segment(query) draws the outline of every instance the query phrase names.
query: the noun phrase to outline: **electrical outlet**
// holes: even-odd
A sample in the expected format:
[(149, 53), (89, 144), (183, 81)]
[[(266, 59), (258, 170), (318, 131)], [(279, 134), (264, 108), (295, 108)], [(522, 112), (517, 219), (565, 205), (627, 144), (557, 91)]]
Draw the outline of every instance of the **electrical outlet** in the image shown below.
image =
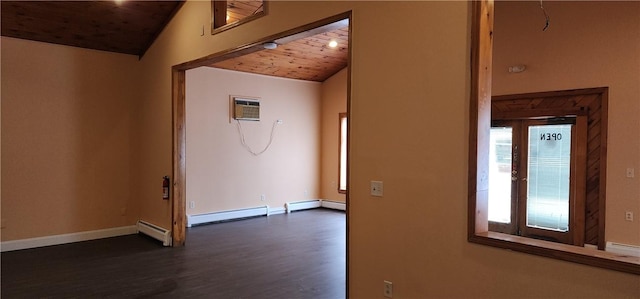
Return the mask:
[(194, 209), (195, 207), (195, 202), (194, 201), (190, 201), (189, 203), (189, 207), (190, 209)]
[(627, 168), (626, 171), (626, 177), (629, 178), (634, 178), (635, 174), (634, 173), (634, 168)]
[(626, 211), (625, 214), (625, 220), (628, 221), (632, 221), (635, 219), (633, 219), (634, 217), (633, 212), (629, 211)]
[(266, 195), (265, 194), (261, 194), (260, 199), (261, 197), (261, 201), (265, 201), (266, 199)]
[(388, 281), (384, 280), (386, 281), (383, 281), (384, 287), (383, 293), (385, 297), (389, 298), (393, 298), (393, 286), (392, 282)]
[(371, 185), (370, 186), (371, 192), (370, 192), (372, 196), (382, 197), (383, 195), (383, 182), (381, 181), (371, 181), (370, 183)]
[(121, 208), (120, 213), (121, 216), (125, 216), (126, 214), (126, 208)]

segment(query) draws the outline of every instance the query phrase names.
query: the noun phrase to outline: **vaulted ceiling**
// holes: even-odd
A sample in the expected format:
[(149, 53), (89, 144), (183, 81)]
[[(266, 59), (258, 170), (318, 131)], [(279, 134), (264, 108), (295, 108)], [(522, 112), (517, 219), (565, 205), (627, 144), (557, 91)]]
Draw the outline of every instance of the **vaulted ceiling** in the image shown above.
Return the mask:
[(4, 36), (79, 47), (142, 56), (172, 17), (182, 5), (183, 1), (28, 1), (1, 1), (1, 34)]
[[(112, 52), (142, 56), (180, 8), (184, 2), (180, 1), (1, 1), (1, 32), (3, 36)], [(339, 22), (276, 41), (278, 47), (274, 49), (267, 49), (216, 63), (212, 67), (273, 76), (321, 82), (347, 66), (349, 32), (347, 22)], [(228, 0), (229, 13), (243, 7), (240, 0)], [(336, 43), (333, 47), (328, 44), (332, 41)]]

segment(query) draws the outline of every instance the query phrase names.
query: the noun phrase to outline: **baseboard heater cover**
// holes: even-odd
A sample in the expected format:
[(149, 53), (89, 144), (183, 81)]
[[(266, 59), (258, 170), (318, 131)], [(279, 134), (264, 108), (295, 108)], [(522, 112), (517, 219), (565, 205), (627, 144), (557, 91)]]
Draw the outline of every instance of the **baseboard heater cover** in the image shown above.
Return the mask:
[(346, 211), (346, 203), (342, 202), (332, 201), (325, 200), (321, 200), (321, 207), (331, 209)]
[(171, 246), (172, 242), (171, 231), (145, 221), (139, 220), (137, 223), (137, 229), (138, 233), (142, 233), (149, 236), (162, 242), (163, 246)]
[(268, 206), (262, 206), (258, 207), (242, 209), (223, 211), (204, 214), (194, 215), (187, 215), (187, 227), (191, 227), (195, 225), (216, 222), (225, 221), (244, 218), (260, 216), (265, 216), (270, 214), (270, 210)]
[(640, 257), (640, 246), (624, 244), (620, 243), (612, 242), (607, 242), (606, 245), (605, 251), (609, 252), (626, 256), (629, 256)]
[(271, 206), (268, 210), (268, 212), (267, 216), (279, 214), (283, 214), (286, 213), (286, 209), (283, 207), (271, 208)]
[(321, 200), (306, 200), (308, 201), (289, 202), (285, 203), (285, 206), (287, 213), (292, 213), (290, 212), (294, 211), (317, 208), (321, 207)]

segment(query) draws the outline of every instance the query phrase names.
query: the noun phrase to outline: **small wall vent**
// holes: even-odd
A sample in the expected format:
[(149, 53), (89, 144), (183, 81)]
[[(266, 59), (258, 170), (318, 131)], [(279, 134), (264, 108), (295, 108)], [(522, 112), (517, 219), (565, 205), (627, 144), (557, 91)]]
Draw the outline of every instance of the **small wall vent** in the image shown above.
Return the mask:
[(237, 120), (241, 120), (260, 121), (260, 103), (259, 99), (250, 98), (236, 97), (232, 96), (233, 118)]

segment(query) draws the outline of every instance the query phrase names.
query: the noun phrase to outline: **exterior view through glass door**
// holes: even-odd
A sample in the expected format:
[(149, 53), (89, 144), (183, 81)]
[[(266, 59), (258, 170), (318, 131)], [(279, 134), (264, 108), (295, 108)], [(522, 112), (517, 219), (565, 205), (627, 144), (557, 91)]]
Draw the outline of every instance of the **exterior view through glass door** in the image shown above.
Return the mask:
[(572, 243), (571, 210), (575, 197), (572, 191), (575, 179), (573, 173), (575, 161), (572, 151), (575, 146), (575, 118), (555, 118), (539, 120), (508, 120), (494, 121), (490, 134), (489, 208), (488, 213), (490, 230), (510, 234), (565, 243)]

